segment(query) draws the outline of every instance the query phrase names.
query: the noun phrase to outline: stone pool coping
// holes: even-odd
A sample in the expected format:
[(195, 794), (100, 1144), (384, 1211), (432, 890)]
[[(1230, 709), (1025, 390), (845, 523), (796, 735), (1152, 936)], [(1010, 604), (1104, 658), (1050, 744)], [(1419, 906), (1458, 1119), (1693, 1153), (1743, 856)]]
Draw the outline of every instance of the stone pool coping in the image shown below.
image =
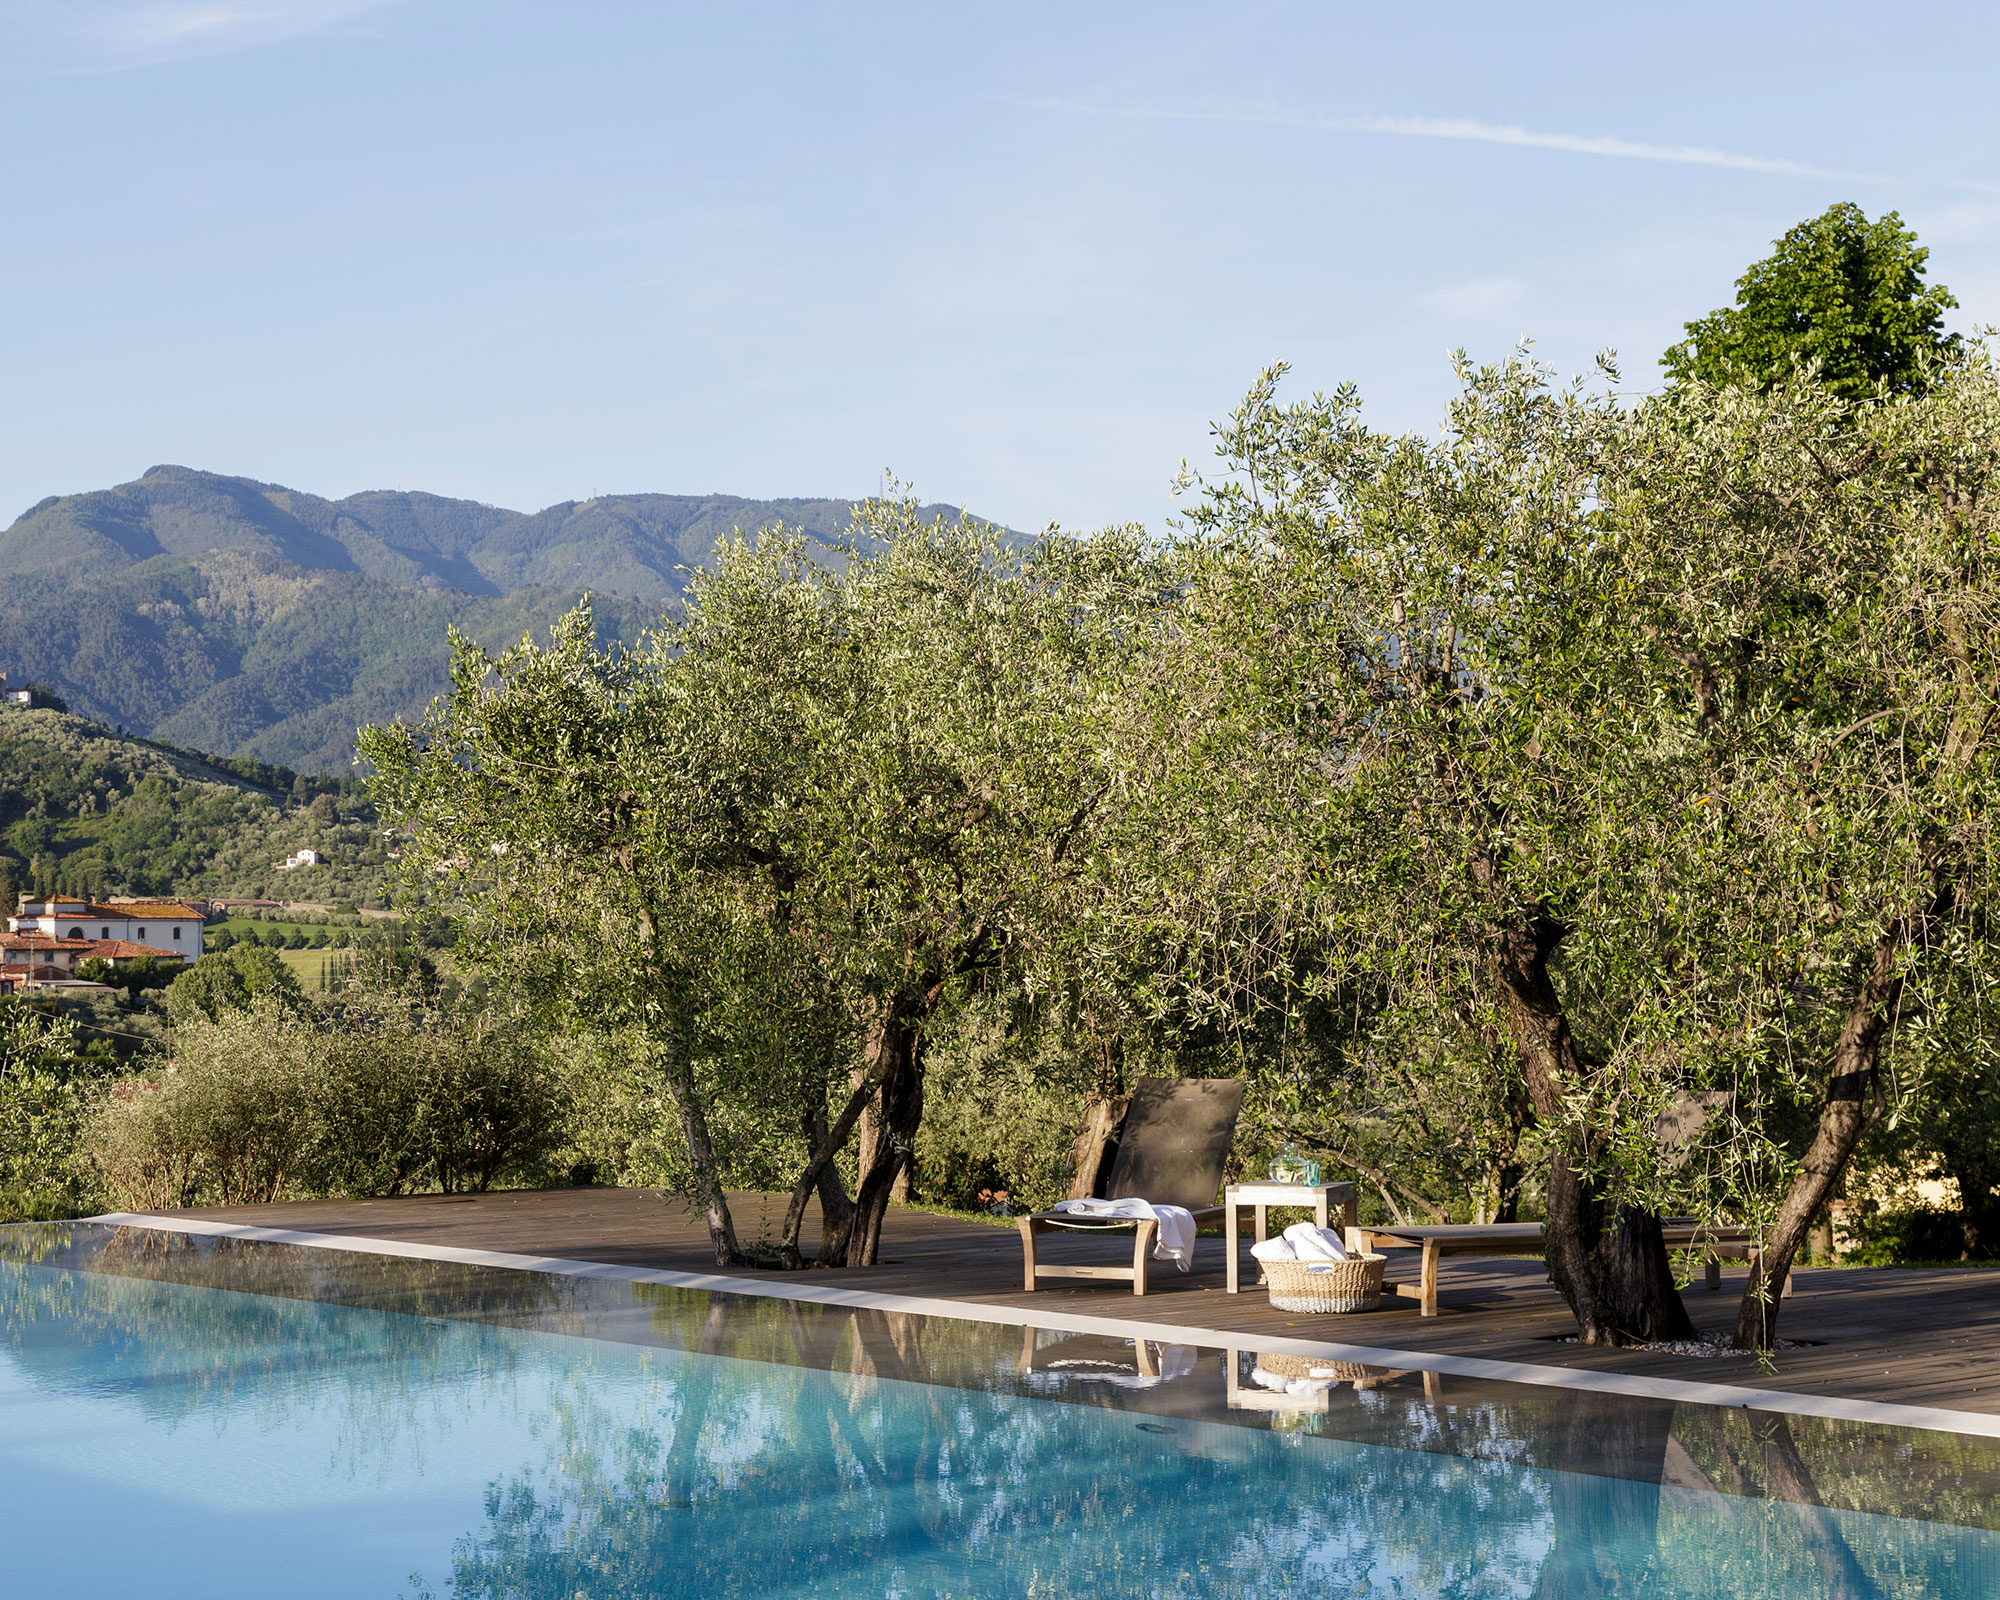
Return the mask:
[(1032, 1327), (1225, 1349), (1248, 1349), (1548, 1388), (1852, 1421), (2000, 1439), (2000, 1416), (1947, 1408), (1855, 1399), (1654, 1376), (1624, 1374), (1266, 1334), (1252, 1335), (1196, 1326), (836, 1287), (817, 1283), (734, 1277), (727, 1274), (659, 1269), (153, 1214), (110, 1213), (84, 1219), (91, 1223), (628, 1283), (648, 1284), (1017, 1327)]

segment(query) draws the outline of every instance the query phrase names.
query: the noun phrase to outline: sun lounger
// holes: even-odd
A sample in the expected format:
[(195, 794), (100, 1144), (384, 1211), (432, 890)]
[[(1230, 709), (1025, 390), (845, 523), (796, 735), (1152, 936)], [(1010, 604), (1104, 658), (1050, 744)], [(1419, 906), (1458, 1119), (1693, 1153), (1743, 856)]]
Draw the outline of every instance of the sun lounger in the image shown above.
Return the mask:
[[(1193, 1214), (1197, 1228), (1222, 1221), (1224, 1210), (1216, 1203), (1243, 1096), (1240, 1080), (1140, 1078), (1120, 1132), (1117, 1154), (1102, 1199), (1141, 1199), (1153, 1204), (1182, 1206)], [(1024, 1247), (1024, 1288), (1033, 1293), (1046, 1278), (1107, 1279), (1132, 1282), (1134, 1295), (1146, 1294), (1149, 1259), (1159, 1227), (1153, 1219), (1081, 1218), (1058, 1212), (1041, 1212), (1017, 1219)], [(1132, 1266), (1073, 1266), (1040, 1264), (1037, 1254), (1037, 1238), (1058, 1229), (1085, 1233), (1135, 1232)]]
[(1417, 1249), (1422, 1252), (1419, 1276), (1415, 1283), (1384, 1281), (1383, 1293), (1419, 1299), (1421, 1316), (1437, 1316), (1437, 1268), (1441, 1257), (1461, 1255), (1504, 1256), (1539, 1256), (1543, 1254), (1542, 1226), (1538, 1223), (1511, 1224), (1461, 1225), (1438, 1224), (1362, 1226), (1347, 1229), (1349, 1244), (1367, 1252)]
[[(1669, 1250), (1697, 1248), (1703, 1252), (1705, 1285), (1711, 1292), (1721, 1289), (1721, 1262), (1725, 1259), (1739, 1259), (1754, 1264), (1762, 1259), (1761, 1237), (1753, 1230), (1742, 1226), (1700, 1224), (1688, 1219), (1669, 1218), (1662, 1223), (1664, 1242)], [(1788, 1272), (1782, 1296), (1789, 1299), (1794, 1289), (1794, 1276)]]
[[(1365, 1251), (1421, 1250), (1421, 1262), (1416, 1282), (1384, 1282), (1384, 1293), (1419, 1300), (1421, 1317), (1437, 1316), (1438, 1261), (1447, 1256), (1543, 1256), (1543, 1232), (1541, 1223), (1463, 1224), (1373, 1225), (1346, 1229), (1349, 1241)], [(1760, 1242), (1749, 1229), (1705, 1226), (1681, 1219), (1668, 1219), (1663, 1225), (1663, 1236), (1668, 1249), (1699, 1247), (1704, 1251), (1707, 1283), (1712, 1290), (1720, 1287), (1720, 1259), (1758, 1259)], [(1789, 1275), (1784, 1293), (1792, 1292)]]

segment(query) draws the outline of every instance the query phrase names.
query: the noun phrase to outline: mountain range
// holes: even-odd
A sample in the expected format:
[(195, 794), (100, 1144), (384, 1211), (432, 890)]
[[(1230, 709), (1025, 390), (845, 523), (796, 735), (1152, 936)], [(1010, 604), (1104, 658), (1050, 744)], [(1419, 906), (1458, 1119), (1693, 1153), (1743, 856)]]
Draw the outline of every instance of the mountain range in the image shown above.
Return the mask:
[(369, 491), (334, 501), (274, 484), (162, 465), (116, 488), (43, 499), (0, 534), (0, 666), (14, 683), (45, 682), (79, 714), (174, 743), (316, 771), (346, 768), (357, 727), (418, 711), (446, 686), (446, 629), (454, 626), (492, 648), (543, 628), (591, 591), (600, 637), (632, 641), (681, 596), (686, 569), (705, 563), (728, 532), (786, 524), (828, 538), (847, 529), (852, 503), (835, 499), (752, 500), (728, 496), (614, 495), (524, 513), (415, 491)]

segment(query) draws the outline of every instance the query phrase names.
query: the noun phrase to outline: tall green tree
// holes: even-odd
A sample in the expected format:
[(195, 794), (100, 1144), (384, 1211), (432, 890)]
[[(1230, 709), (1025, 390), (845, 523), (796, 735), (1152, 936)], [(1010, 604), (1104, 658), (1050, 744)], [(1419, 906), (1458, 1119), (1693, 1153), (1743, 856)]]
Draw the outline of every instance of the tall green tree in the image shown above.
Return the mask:
[(1788, 378), (1796, 363), (1816, 363), (1820, 381), (1842, 398), (1859, 401), (1883, 389), (1894, 395), (1922, 389), (1934, 364), (1960, 354), (1960, 336), (1942, 332), (1943, 314), (1958, 304), (1946, 287), (1923, 282), (1928, 252), (1893, 211), (1872, 222), (1852, 203), (1841, 203), (1786, 232), (1770, 257), (1756, 263), (1737, 281), (1737, 302), (1686, 325), (1687, 339), (1669, 350), (1661, 361), (1671, 379), (1719, 386), (1738, 382), (1767, 388)]
[(387, 813), (412, 836), (415, 870), (443, 874), (463, 898), (459, 945), (467, 957), (503, 971), (566, 1025), (629, 1036), (675, 1110), (718, 1265), (741, 1261), (698, 1072), (708, 991), (739, 967), (745, 931), (726, 890), (755, 859), (755, 827), (769, 806), (769, 784), (784, 744), (757, 703), (720, 708), (679, 665), (675, 639), (663, 632), (632, 653), (599, 649), (587, 603), (559, 621), (546, 648), (525, 640), (496, 659), (464, 636), (453, 634), (452, 694), (434, 703), (420, 728), (400, 723), (364, 731), (357, 748), (376, 768), (376, 788)]
[(1495, 368), (1460, 367), (1464, 386), (1440, 440), (1377, 434), (1363, 425), (1352, 389), (1284, 406), (1275, 397), (1282, 367), (1268, 372), (1218, 435), (1225, 472), (1202, 486), (1190, 523), (1232, 547), (1262, 582), (1244, 588), (1240, 625), (1268, 691), (1265, 725), (1295, 753), (1314, 870), (1309, 888), (1329, 954), (1375, 977), (1404, 1018), (1428, 1017), (1434, 1039), (1489, 1032), (1512, 1048), (1526, 1092), (1520, 1124), (1538, 1128), (1547, 1150), (1548, 1261), (1588, 1343), (1691, 1335), (1660, 1235), (1661, 1176), (1641, 1135), (1678, 1087), (1657, 1072), (1635, 1078), (1617, 1053), (1618, 965), (1577, 960), (1598, 932), (1585, 920), (1599, 837), (1616, 823), (1596, 802), (1592, 759), (1605, 753), (1616, 686), (1600, 668), (1614, 596), (1597, 549), (1601, 465), (1623, 424), (1612, 398), (1551, 389), (1541, 370), (1521, 357)]
[[(872, 1264), (890, 1195), (911, 1161), (924, 1106), (926, 1036), (983, 975), (1046, 973), (1083, 940), (1109, 837), (1163, 756), (1131, 733), (1150, 619), (1174, 593), (1164, 569), (1129, 535), (1047, 539), (1027, 552), (991, 529), (924, 521), (911, 503), (863, 507), (855, 547), (821, 554), (783, 533), (728, 543), (692, 586), (686, 614), (629, 655), (598, 651), (583, 613), (564, 622), (548, 649), (526, 643), (496, 659), (459, 640), (452, 693), (421, 726), (371, 730), (362, 741), (386, 809), (417, 841), (411, 859), (452, 873), (468, 907), (463, 949), (523, 974), (577, 1018), (632, 1029), (656, 1052), (677, 1109), (720, 1261), (737, 1255), (697, 1061), (705, 1031), (741, 1073), (793, 1070), (810, 1155), (795, 1188), (781, 1246), (795, 1258), (803, 1211), (815, 1190), (823, 1201), (822, 1264)], [(730, 1052), (724, 1038), (757, 1012), (798, 1025), (809, 1049)], [(879, 1118), (851, 1205), (828, 1176), (869, 1109)], [(846, 1076), (817, 1022), (831, 1003), (847, 1013)]]
[(1437, 1072), (1455, 1032), (1493, 1027), (1515, 1052), (1547, 1166), (1549, 1264), (1588, 1341), (1654, 1338), (1687, 1331), (1657, 1230), (1666, 1207), (1749, 1215), (1765, 1238), (1736, 1327), (1743, 1346), (1769, 1345), (1789, 1264), (1864, 1136), (1924, 1087), (1913, 1067), (1968, 1026), (1963, 973), (1979, 965), (1994, 876), (1988, 811), (2000, 693), (1993, 474), (2000, 465), (2000, 387), (1983, 361), (1956, 363), (1926, 395), (1850, 404), (1801, 373), (1770, 391), (1689, 383), (1637, 411), (1551, 392), (1525, 363), (1472, 372), (1440, 442), (1382, 437), (1361, 426), (1352, 393), (1279, 407), (1270, 375), (1221, 434), (1230, 476), (1207, 486), (1196, 524), (1234, 542), (1243, 569), (1261, 574), (1239, 626), (1257, 645), (1270, 739), (1290, 739), (1320, 794), (1298, 812), (1317, 836), (1314, 892), (1327, 948), (1373, 976), (1416, 1030), (1409, 1055)]
[(1687, 384), (1649, 404), (1629, 425), (1617, 469), (1603, 475), (1602, 553), (1631, 645), (1626, 747), (1600, 789), (1625, 820), (1624, 870), (1600, 875), (1599, 914), (1650, 945), (1652, 970), (1636, 988), (1629, 1035), (1699, 1060), (1767, 1141), (1740, 1152), (1764, 1173), (1736, 1189), (1753, 1200), (1766, 1245), (1739, 1312), (1737, 1341), (1758, 1348), (1773, 1339), (1785, 1275), (1861, 1141), (1909, 1096), (1936, 1090), (1936, 1072), (1900, 1071), (1951, 1058), (1981, 1069), (1984, 1056), (1948, 1048), (1979, 1013), (1996, 860), (1991, 818), (2000, 694), (2000, 387), (1983, 353), (1946, 371), (1924, 396), (1849, 404), (1801, 374), (1767, 393)]
[(302, 1000), (303, 992), (296, 976), (274, 950), (246, 942), (204, 956), (175, 976), (166, 991), (169, 1016), (178, 1024), (200, 1017), (213, 1022), (226, 1012), (246, 1010), (265, 995), (284, 1003)]

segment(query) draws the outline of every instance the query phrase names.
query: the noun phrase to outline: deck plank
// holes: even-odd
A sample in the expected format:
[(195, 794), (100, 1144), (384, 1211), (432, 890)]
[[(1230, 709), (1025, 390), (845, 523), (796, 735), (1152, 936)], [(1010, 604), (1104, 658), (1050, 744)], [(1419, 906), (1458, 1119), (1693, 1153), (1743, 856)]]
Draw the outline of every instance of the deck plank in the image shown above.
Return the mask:
[[(1385, 1298), (1381, 1311), (1361, 1316), (1317, 1317), (1273, 1311), (1245, 1258), (1245, 1293), (1225, 1293), (1221, 1238), (1202, 1238), (1194, 1271), (1183, 1275), (1160, 1263), (1141, 1302), (1118, 1286), (1082, 1284), (1023, 1294), (1017, 1230), (895, 1206), (884, 1226), (883, 1264), (873, 1269), (812, 1274), (847, 1287), (1036, 1310), (1134, 1317), (1234, 1333), (1326, 1338), (1388, 1347), (2000, 1414), (2000, 1270), (1805, 1269), (1782, 1315), (1781, 1335), (1811, 1346), (1778, 1353), (1770, 1370), (1748, 1356), (1690, 1358), (1645, 1351), (1587, 1349), (1560, 1341), (1575, 1325), (1537, 1260), (1459, 1258), (1441, 1264), (1439, 1317), (1420, 1320), (1415, 1302)], [(694, 1272), (715, 1270), (704, 1225), (684, 1204), (651, 1190), (589, 1188), (198, 1209), (184, 1214), (258, 1226)], [(1684, 1297), (1699, 1328), (1720, 1334), (1732, 1325), (1743, 1273), (1732, 1271), (1717, 1294), (1691, 1284)], [(738, 1237), (775, 1239), (782, 1220), (785, 1196), (732, 1194)], [(1057, 1237), (1040, 1245), (1045, 1258), (1058, 1264), (1115, 1263), (1120, 1240)], [(806, 1245), (817, 1242), (817, 1211), (808, 1217)]]

